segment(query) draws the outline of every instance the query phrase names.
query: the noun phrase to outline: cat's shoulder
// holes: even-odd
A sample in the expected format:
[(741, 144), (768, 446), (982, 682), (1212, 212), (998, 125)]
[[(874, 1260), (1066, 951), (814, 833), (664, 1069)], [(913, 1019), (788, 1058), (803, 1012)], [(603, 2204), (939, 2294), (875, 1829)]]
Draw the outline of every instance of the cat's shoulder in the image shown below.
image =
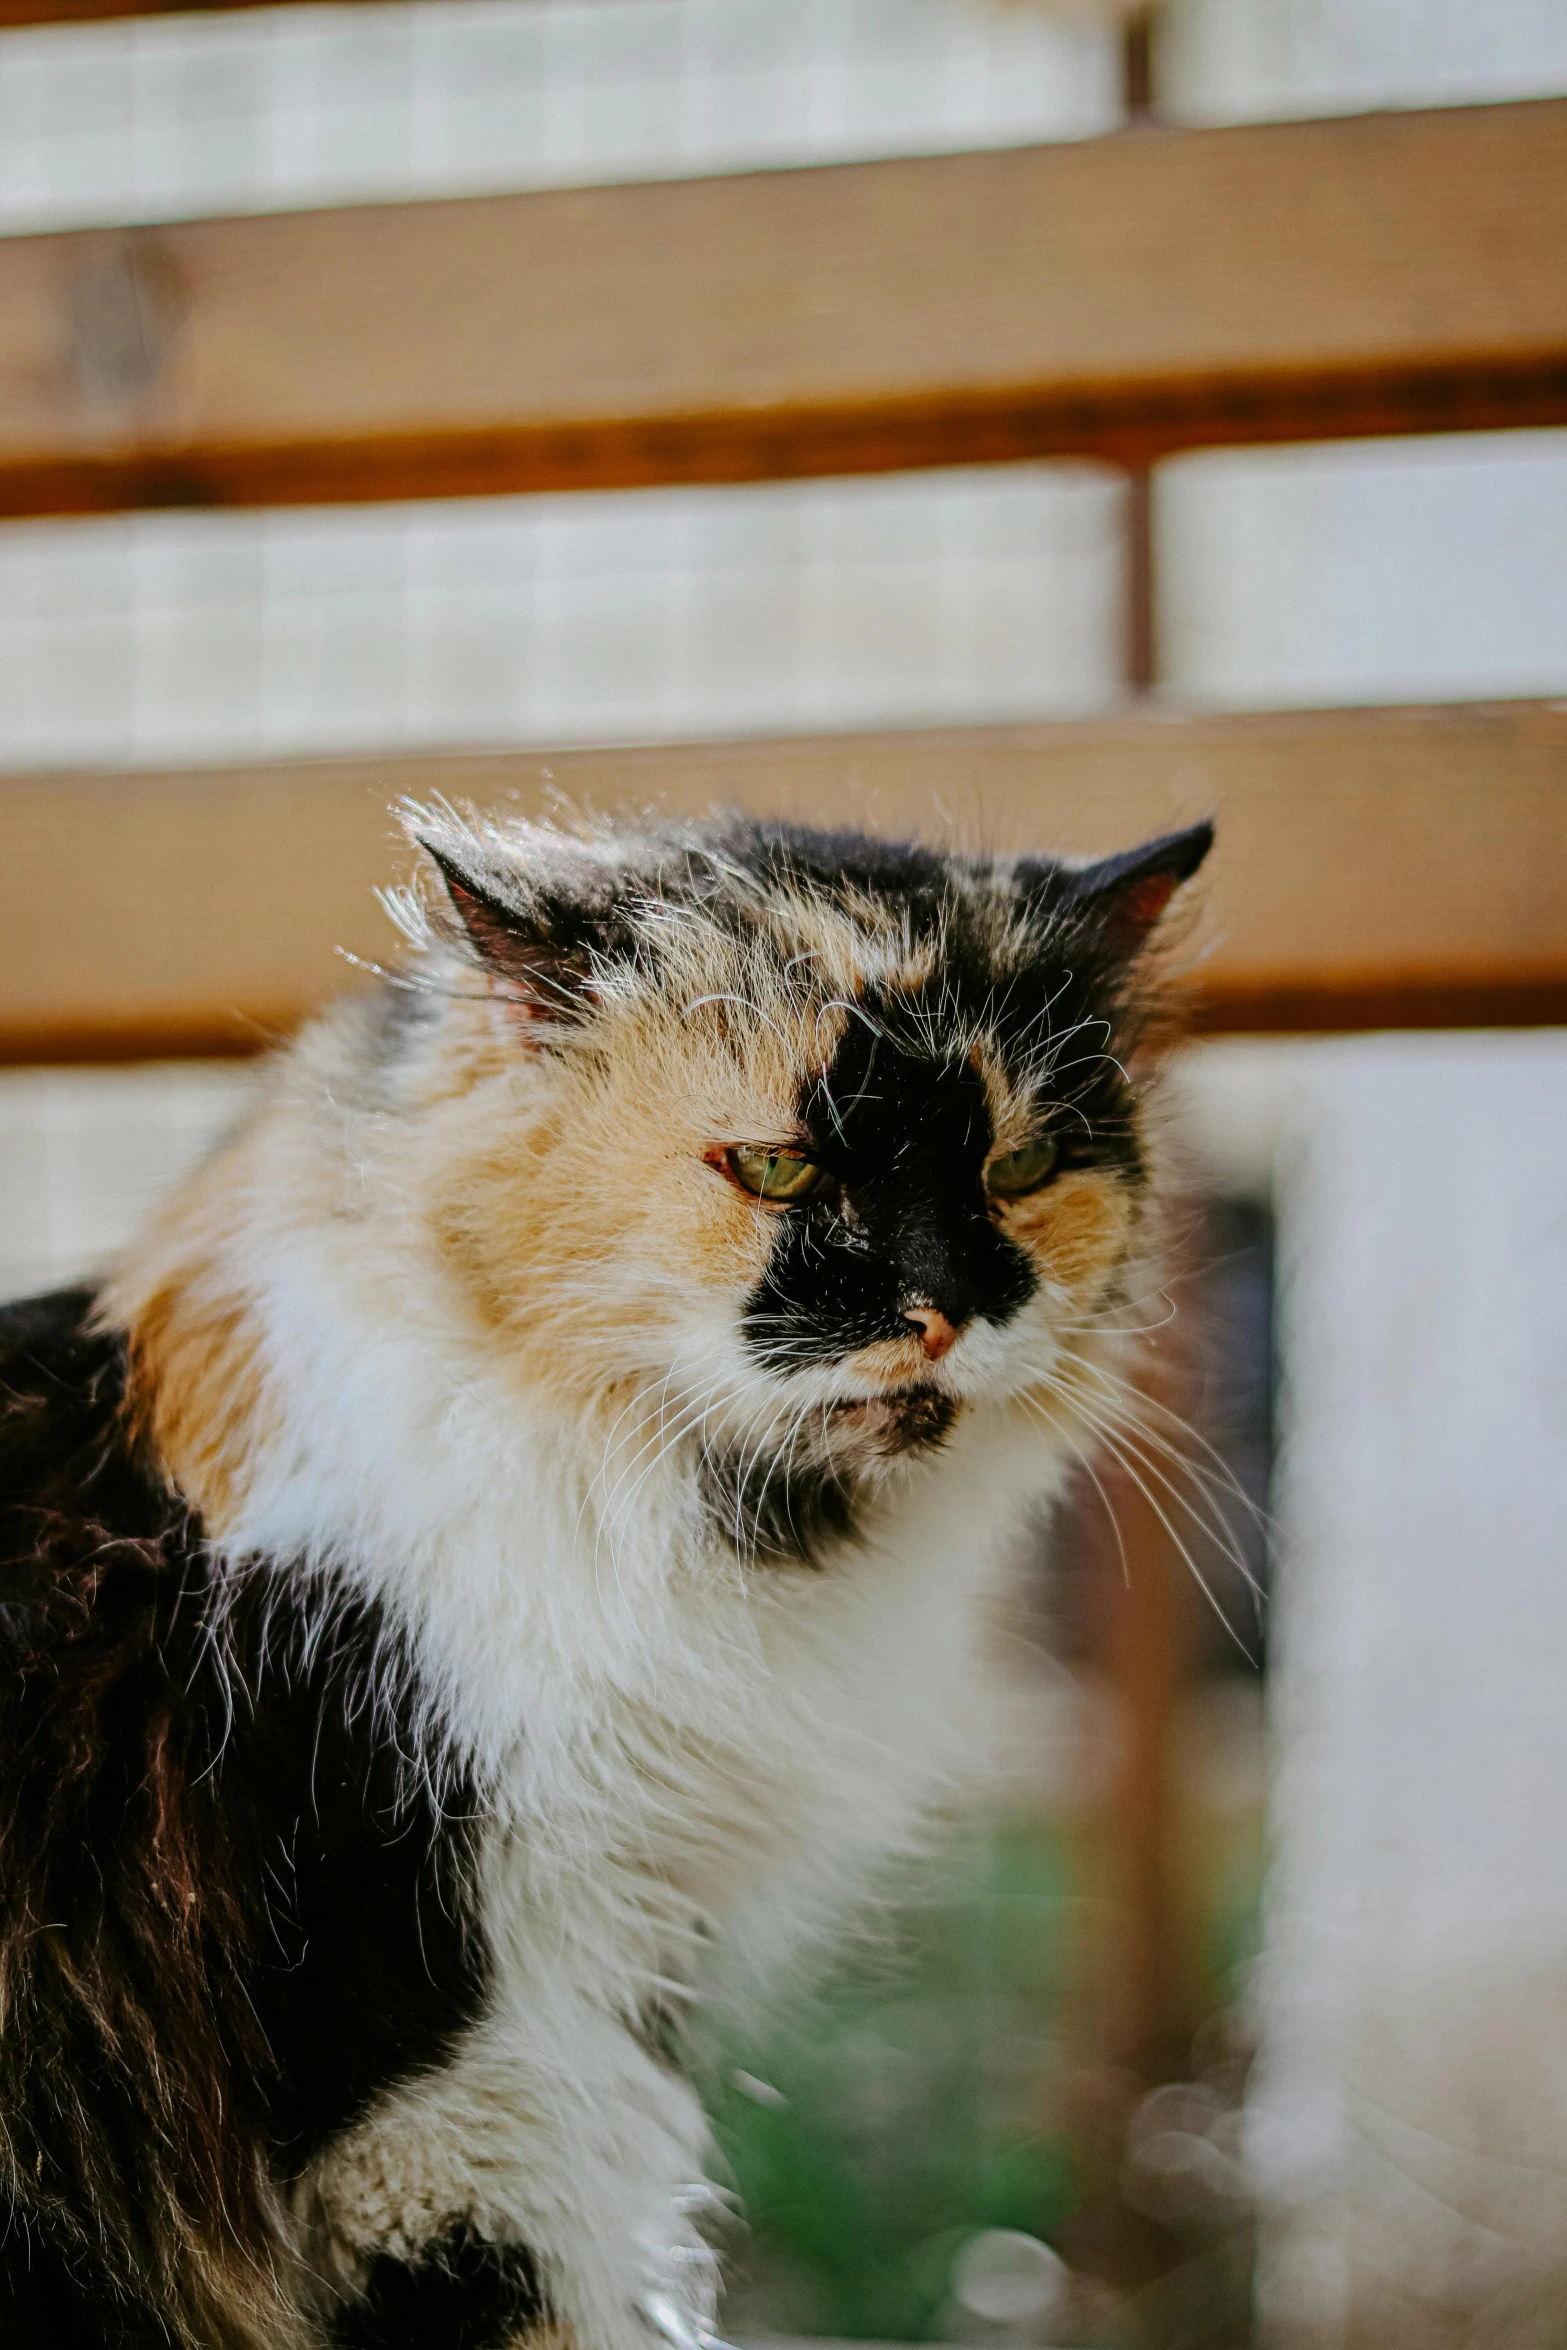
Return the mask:
[(183, 1507), (141, 1457), (125, 1415), (126, 1365), (123, 1339), (97, 1326), (95, 1291), (76, 1287), (0, 1305), (0, 1646), (32, 1652), (83, 1633), (112, 1595), (116, 1617), (139, 1616), (153, 1609), (164, 1544)]
[(123, 1406), (126, 1370), (123, 1339), (95, 1326), (96, 1291), (84, 1284), (0, 1304), (0, 1490), (47, 1468), (62, 1446), (75, 1447), (112, 1432)]

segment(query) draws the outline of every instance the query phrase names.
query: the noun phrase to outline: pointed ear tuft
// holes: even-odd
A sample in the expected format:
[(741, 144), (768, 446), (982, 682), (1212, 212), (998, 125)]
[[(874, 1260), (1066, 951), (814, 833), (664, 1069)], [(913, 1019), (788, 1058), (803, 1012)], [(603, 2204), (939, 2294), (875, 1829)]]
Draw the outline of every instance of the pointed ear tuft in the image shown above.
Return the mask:
[(1112, 950), (1123, 957), (1136, 954), (1147, 942), (1178, 888), (1198, 871), (1214, 842), (1214, 825), (1206, 820), (1181, 831), (1164, 836), (1066, 875), (1067, 901), (1095, 918)]
[(522, 930), (521, 909), (507, 904), (480, 872), (460, 863), (449, 846), (432, 836), (421, 832), (415, 836), (441, 875), (450, 905), (473, 944), (487, 962), (499, 962), (508, 955)]
[(421, 824), (411, 827), (412, 837), (438, 870), (455, 923), (496, 987), (532, 1024), (559, 1024), (580, 1019), (593, 1005), (594, 954), (601, 926), (569, 891), (539, 883), (510, 858), (492, 850), (465, 827)]

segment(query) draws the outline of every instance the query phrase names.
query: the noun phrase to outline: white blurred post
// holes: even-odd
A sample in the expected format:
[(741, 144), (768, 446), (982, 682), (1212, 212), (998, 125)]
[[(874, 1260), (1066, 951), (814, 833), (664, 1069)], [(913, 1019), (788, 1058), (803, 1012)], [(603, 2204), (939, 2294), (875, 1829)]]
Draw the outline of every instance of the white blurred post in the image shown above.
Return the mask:
[(1265, 2211), (1260, 2297), (1269, 2344), (1532, 2350), (1567, 2339), (1567, 1391), (1567, 1035), (1364, 1039), (1301, 1051), (1279, 1171), (1286, 1441), (1281, 1499), (1284, 1556), (1274, 1631), (1275, 1862), (1258, 2004), (1262, 2047), (1250, 2142)]

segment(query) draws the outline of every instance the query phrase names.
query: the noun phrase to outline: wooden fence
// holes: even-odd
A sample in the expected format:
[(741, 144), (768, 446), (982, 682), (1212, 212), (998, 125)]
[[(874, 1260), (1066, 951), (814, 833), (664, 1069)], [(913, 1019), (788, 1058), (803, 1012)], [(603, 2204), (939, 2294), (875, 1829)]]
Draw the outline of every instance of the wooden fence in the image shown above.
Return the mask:
[[(17, 517), (163, 505), (266, 504), (835, 473), (1075, 452), (1132, 463), (1196, 444), (1567, 422), (1567, 100), (1212, 131), (1132, 130), (1071, 145), (652, 184), (0, 240), (0, 511)], [(385, 800), (403, 791), (533, 793), (543, 764), (595, 802), (858, 804), (885, 826), (920, 825), (945, 808), (984, 838), (1107, 848), (1149, 821), (1208, 807), (1221, 816), (1206, 959), (1193, 974), (1195, 1015), (1208, 1027), (1562, 1019), (1567, 1008), (1567, 723), (1555, 707), (1159, 720), (515, 759), (385, 759), (202, 776), (42, 777), (0, 781), (10, 852), (0, 873), (0, 1055), (247, 1050), (343, 979), (332, 946), (366, 943), (367, 886), (386, 865)]]

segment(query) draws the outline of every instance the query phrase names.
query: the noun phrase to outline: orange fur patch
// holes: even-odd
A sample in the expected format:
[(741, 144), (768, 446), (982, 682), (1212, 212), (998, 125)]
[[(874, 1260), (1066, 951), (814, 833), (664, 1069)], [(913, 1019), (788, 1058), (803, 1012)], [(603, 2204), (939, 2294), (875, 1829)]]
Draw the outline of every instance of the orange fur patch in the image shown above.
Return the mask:
[[(833, 1055), (848, 1016), (813, 977), (788, 991), (758, 958), (733, 965), (714, 955), (691, 968), (686, 1003), (640, 997), (604, 1004), (597, 1015), (603, 1048), (542, 1057), (514, 1050), (509, 1069), (460, 1097), (433, 1103), (413, 1181), (426, 1204), (427, 1227), (474, 1309), (477, 1325), (517, 1377), (570, 1387), (583, 1408), (607, 1408), (631, 1372), (666, 1363), (670, 1320), (705, 1296), (726, 1305), (762, 1277), (774, 1237), (773, 1213), (747, 1196), (709, 1162), (715, 1145), (790, 1140), (801, 1082)], [(833, 984), (850, 976), (840, 940)], [(646, 1339), (646, 1360), (637, 1362), (639, 1331)]]
[(1074, 1303), (1087, 1309), (1099, 1304), (1124, 1258), (1134, 1219), (1134, 1207), (1126, 1184), (1113, 1175), (1084, 1171), (1068, 1174), (1038, 1193), (1008, 1205), (1003, 1212), (1003, 1228), (1037, 1260), (1042, 1277), (1068, 1292)]
[(170, 1280), (145, 1299), (129, 1332), (130, 1364), (126, 1409), (137, 1437), (148, 1443), (173, 1483), (198, 1510), (209, 1530), (218, 1533), (242, 1503), (248, 1481), (247, 1464), (256, 1449), (267, 1408), (258, 1329), (248, 1306), (234, 1299), (205, 1302), (192, 1289)]
[(220, 1534), (244, 1502), (257, 1452), (281, 1424), (281, 1414), (268, 1393), (260, 1318), (224, 1267), (225, 1249), (243, 1213), (241, 1175), (243, 1143), (202, 1168), (143, 1246), (105, 1290), (100, 1313), (105, 1325), (123, 1330), (129, 1351), (125, 1416), (136, 1439), (148, 1446), (169, 1482), (198, 1510), (209, 1533)]

